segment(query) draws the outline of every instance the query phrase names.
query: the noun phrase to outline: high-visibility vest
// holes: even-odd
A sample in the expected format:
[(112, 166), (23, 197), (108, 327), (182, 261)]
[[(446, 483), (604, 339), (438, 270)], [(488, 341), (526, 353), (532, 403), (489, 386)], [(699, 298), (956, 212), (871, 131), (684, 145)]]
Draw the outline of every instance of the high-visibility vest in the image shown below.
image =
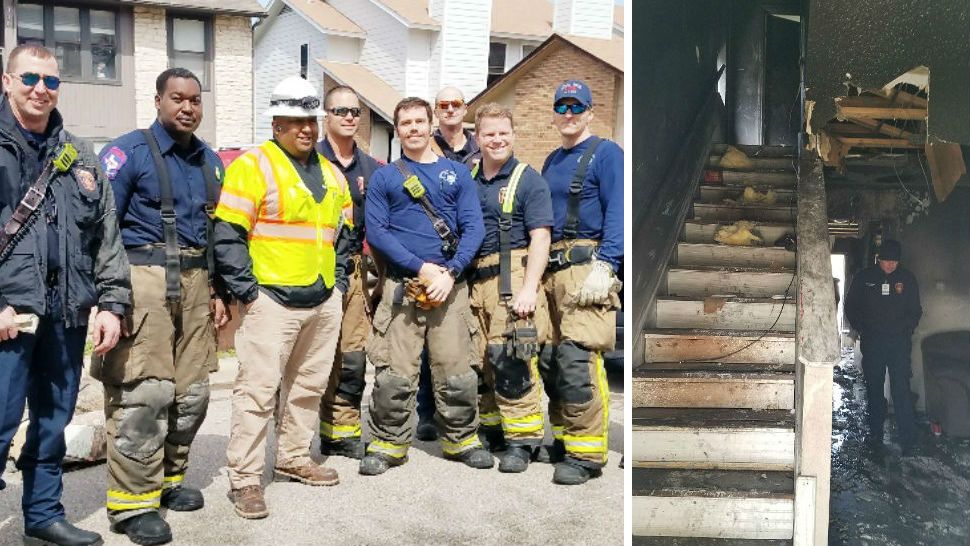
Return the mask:
[(259, 284), (281, 286), (309, 286), (322, 276), (328, 289), (334, 286), (336, 255), (334, 246), (337, 234), (344, 223), (352, 227), (352, 202), (346, 179), (340, 170), (318, 153), (326, 195), (318, 204), (287, 156), (274, 142), (268, 141), (234, 160), (226, 171), (215, 217), (242, 227), (249, 233), (249, 252), (253, 262), (253, 272)]

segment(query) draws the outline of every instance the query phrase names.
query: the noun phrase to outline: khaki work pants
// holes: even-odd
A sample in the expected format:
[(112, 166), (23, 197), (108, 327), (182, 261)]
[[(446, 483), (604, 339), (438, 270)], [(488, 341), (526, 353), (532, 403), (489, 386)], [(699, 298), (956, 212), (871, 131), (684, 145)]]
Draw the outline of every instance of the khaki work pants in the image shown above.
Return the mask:
[[(508, 307), (511, 302), (502, 300), (499, 294), (500, 275), (472, 282), (471, 307), (482, 333), (480, 350), (483, 360), (487, 391), (481, 395), (479, 408), (482, 427), (500, 427), (508, 444), (515, 446), (536, 446), (541, 443), (544, 433), (542, 402), (542, 389), (538, 369), (538, 355), (526, 362), (509, 352), (510, 330), (516, 328), (533, 327), (537, 330), (537, 344), (546, 344), (551, 335), (546, 298), (541, 285), (534, 315), (529, 320), (517, 319)], [(511, 288), (515, 295), (524, 284), (526, 267), (522, 263), (528, 249), (514, 249), (511, 253)], [(473, 264), (474, 268), (491, 267), (499, 262), (499, 254), (495, 253), (479, 259)]]
[(321, 397), (331, 370), (342, 314), (342, 295), (337, 290), (326, 301), (313, 308), (296, 308), (283, 306), (262, 292), (243, 315), (235, 339), (239, 368), (233, 387), (230, 434), (227, 452), (229, 480), (232, 489), (260, 484), (265, 462), (265, 451), (269, 421), (275, 415), (277, 448), (276, 453), (276, 466), (287, 466), (309, 458), (310, 445), (316, 430)]
[(353, 257), (353, 269), (348, 276), (348, 292), (343, 299), (343, 315), (337, 352), (320, 408), (320, 436), (322, 441), (335, 442), (348, 439), (359, 439), (361, 435), (360, 411), (363, 392), (365, 387), (366, 357), (365, 346), (371, 330), (371, 325), (366, 313), (365, 299), (368, 295), (367, 288), (363, 284), (361, 269), (364, 265), (362, 256), (358, 254)]
[[(540, 359), (540, 371), (550, 397), (550, 419), (555, 437), (563, 441), (568, 456), (594, 467), (606, 464), (608, 451), (608, 429), (609, 389), (601, 353), (612, 349), (615, 344), (616, 310), (619, 306), (619, 297), (614, 293), (605, 305), (580, 306), (576, 303), (579, 291), (592, 268), (590, 263), (571, 265), (559, 271), (546, 273), (544, 283), (552, 325), (552, 343), (546, 346)], [(552, 250), (567, 249), (573, 245), (591, 245), (599, 242), (586, 240), (570, 240), (553, 243)]]
[(427, 347), (435, 394), (436, 415), (443, 451), (446, 455), (456, 455), (481, 446), (477, 434), (478, 424), (478, 375), (481, 366), (478, 349), (478, 327), (469, 307), (468, 286), (463, 282), (457, 282), (445, 302), (431, 310), (421, 310), (404, 296), (404, 284), (388, 277), (384, 282), (382, 301), (375, 312), (373, 332), (367, 343), (367, 353), (376, 370), (375, 379), (368, 415), (368, 426), (374, 438), (367, 448), (368, 453), (379, 453), (399, 459), (406, 457), (412, 436), (414, 406), (423, 349)]
[(131, 331), (102, 359), (93, 357), (91, 374), (104, 384), (107, 443), (108, 488), (106, 506), (112, 524), (159, 508), (162, 490), (181, 486), (188, 464), (190, 446), (206, 414), (209, 398), (208, 373), (217, 367), (215, 330), (211, 311), (208, 273), (203, 268), (181, 271), (181, 305), (173, 308), (166, 301), (165, 267), (161, 266), (131, 266), (133, 305)]

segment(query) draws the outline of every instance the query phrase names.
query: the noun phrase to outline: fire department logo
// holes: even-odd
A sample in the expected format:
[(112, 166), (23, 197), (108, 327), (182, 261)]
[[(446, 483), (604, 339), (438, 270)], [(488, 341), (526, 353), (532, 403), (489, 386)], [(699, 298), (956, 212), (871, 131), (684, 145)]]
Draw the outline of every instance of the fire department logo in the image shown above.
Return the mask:
[(442, 183), (446, 183), (449, 185), (454, 185), (457, 180), (457, 175), (455, 171), (451, 170), (444, 170), (439, 174), (439, 178)]
[(577, 82), (567, 82), (561, 85), (560, 91), (564, 93), (576, 93), (580, 91), (583, 87), (583, 86)]
[(502, 187), (499, 191), (498, 196), (498, 200), (499, 204), (503, 204), (504, 203), (507, 192), (507, 185), (506, 187)]
[(896, 282), (894, 286), (895, 293), (899, 295), (904, 293), (904, 284), (901, 282)]
[(93, 192), (96, 188), (96, 179), (92, 172), (88, 170), (78, 168), (74, 170), (75, 177), (79, 185), (89, 192)]

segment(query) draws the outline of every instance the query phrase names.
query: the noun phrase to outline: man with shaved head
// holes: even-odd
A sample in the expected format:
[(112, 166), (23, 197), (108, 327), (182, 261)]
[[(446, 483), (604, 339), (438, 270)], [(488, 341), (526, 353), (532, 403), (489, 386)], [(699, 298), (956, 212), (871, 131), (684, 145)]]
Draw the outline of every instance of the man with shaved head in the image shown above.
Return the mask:
[(456, 87), (448, 86), (440, 90), (436, 96), (435, 105), (435, 115), (438, 121), (438, 128), (433, 134), (432, 149), (438, 155), (463, 163), (471, 170), (480, 160), (482, 154), (472, 132), (463, 128), (463, 120), (467, 112), (467, 107), (463, 93)]

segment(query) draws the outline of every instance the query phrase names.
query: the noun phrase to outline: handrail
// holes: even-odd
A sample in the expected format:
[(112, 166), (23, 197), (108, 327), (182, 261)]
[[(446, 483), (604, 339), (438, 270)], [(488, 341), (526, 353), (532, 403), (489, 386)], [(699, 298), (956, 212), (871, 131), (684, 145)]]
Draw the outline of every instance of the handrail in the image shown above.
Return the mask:
[[(662, 181), (652, 195), (639, 197), (649, 200), (646, 211), (640, 216), (634, 215), (634, 227), (635, 239), (638, 243), (633, 254), (633, 293), (637, 295), (634, 301), (634, 341), (632, 362), (636, 365), (642, 363), (645, 355), (645, 341), (641, 333), (647, 326), (650, 318), (649, 313), (673, 250), (679, 237), (687, 212), (693, 202), (699, 180), (708, 161), (712, 135), (721, 118), (723, 104), (716, 90), (716, 85), (725, 68), (723, 64), (711, 81), (711, 93), (693, 122), (683, 145), (668, 168)], [(645, 219), (643, 227), (639, 225), (637, 218)], [(692, 155), (692, 150), (701, 152)]]
[(795, 392), (796, 432), (795, 461), (796, 479), (815, 484), (814, 488), (806, 487), (796, 491), (795, 506), (795, 545), (827, 545), (831, 466), (832, 380), (833, 368), (840, 356), (836, 318), (836, 305), (832, 276), (824, 177), (822, 165), (814, 153), (808, 152), (798, 162), (797, 213), (797, 275), (798, 283), (796, 325), (796, 369)]

